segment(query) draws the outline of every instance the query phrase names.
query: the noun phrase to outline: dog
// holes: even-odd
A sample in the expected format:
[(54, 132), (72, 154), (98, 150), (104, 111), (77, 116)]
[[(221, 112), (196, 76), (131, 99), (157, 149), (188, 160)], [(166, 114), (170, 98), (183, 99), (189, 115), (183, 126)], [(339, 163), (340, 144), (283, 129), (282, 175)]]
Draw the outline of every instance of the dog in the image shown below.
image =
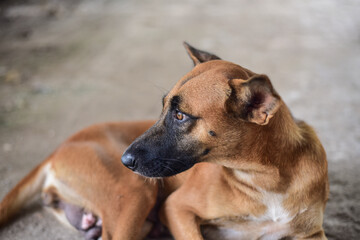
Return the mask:
[(122, 153), (129, 144), (154, 124), (154, 121), (142, 121), (140, 122), (126, 122), (98, 124), (84, 129), (67, 140), (49, 157), (32, 171), (6, 195), (0, 204), (0, 226), (4, 226), (13, 217), (35, 196), (41, 194), (44, 204), (62, 222), (67, 225), (83, 232), (85, 239), (122, 239), (126, 240), (133, 239), (143, 239), (151, 230), (154, 218), (149, 217), (157, 199), (157, 183), (149, 181), (127, 169), (121, 162)]
[(215, 239), (327, 239), (322, 226), (324, 211), (329, 192), (326, 154), (314, 130), (304, 122), (294, 119), (288, 108), (274, 88), (268, 76), (256, 73), (233, 63), (222, 60), (214, 54), (199, 50), (185, 43), (185, 47), (194, 63), (194, 69), (180, 79), (163, 99), (163, 106), (159, 121), (131, 144), (122, 156), (123, 164), (139, 175), (152, 178), (164, 178), (164, 185), (168, 195), (162, 206), (161, 219), (168, 227), (175, 238), (179, 240), (193, 240), (206, 238)]

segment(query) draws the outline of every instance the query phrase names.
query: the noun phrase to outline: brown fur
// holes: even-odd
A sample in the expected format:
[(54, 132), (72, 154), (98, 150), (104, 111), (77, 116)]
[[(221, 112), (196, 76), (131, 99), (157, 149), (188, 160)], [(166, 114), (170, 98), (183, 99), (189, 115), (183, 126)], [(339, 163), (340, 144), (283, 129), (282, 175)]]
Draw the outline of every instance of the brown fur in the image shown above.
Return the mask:
[[(303, 122), (295, 120), (285, 104), (273, 88), (267, 76), (254, 73), (230, 62), (206, 58), (196, 60), (200, 55), (195, 48), (187, 48), (196, 68), (180, 79), (164, 100), (164, 107), (160, 119), (153, 128), (165, 121), (165, 114), (170, 110), (170, 101), (175, 95), (182, 99), (177, 109), (186, 114), (197, 117), (196, 122), (186, 137), (200, 143), (202, 147), (212, 149), (208, 155), (198, 158), (198, 163), (188, 171), (166, 179), (166, 185), (170, 195), (166, 200), (162, 209), (162, 219), (177, 239), (203, 239), (200, 226), (215, 226), (221, 229), (238, 230), (241, 236), (233, 239), (273, 239), (289, 237), (295, 239), (326, 239), (322, 226), (324, 209), (328, 196), (327, 162), (325, 152), (313, 129)], [(155, 130), (144, 134), (149, 137)]]
[[(173, 96), (181, 96), (180, 111), (198, 117), (197, 123), (190, 131), (191, 138), (201, 143), (202, 147), (211, 149), (209, 153), (199, 159), (197, 164), (189, 170), (172, 177), (164, 178), (164, 190), (167, 197), (162, 207), (161, 217), (176, 239), (203, 239), (200, 226), (214, 226), (218, 229), (234, 229), (242, 236), (228, 239), (272, 239), (290, 237), (296, 239), (326, 239), (322, 226), (323, 213), (328, 196), (327, 164), (325, 152), (313, 129), (303, 122), (295, 120), (285, 104), (273, 88), (269, 79), (264, 75), (259, 75), (232, 63), (220, 60), (217, 56), (199, 51), (186, 44), (189, 54), (195, 65), (194, 69), (180, 80), (164, 99), (164, 106), (161, 117), (154, 127), (164, 124), (165, 115), (170, 107), (170, 101)], [(58, 150), (24, 179), (5, 197), (0, 206), (0, 224), (4, 223), (19, 210), (28, 199), (43, 188), (44, 195), (57, 194), (64, 200), (84, 207), (103, 219), (103, 239), (136, 239), (142, 237), (139, 229), (155, 202), (158, 187), (120, 165), (120, 158), (124, 148), (155, 122), (140, 122), (96, 125), (78, 133), (58, 148)], [(227, 236), (206, 233), (208, 237), (218, 239), (227, 239)], [(57, 180), (46, 184), (51, 175)], [(144, 135), (154, 133), (150, 131)], [(212, 227), (205, 229), (211, 231)]]
[[(157, 185), (133, 173), (122, 165), (120, 158), (125, 148), (137, 137), (150, 127), (154, 122), (149, 120), (144, 122), (122, 123), (111, 123), (95, 125), (81, 131), (62, 144), (53, 154), (30, 173), (3, 199), (0, 205), (0, 225), (3, 225), (13, 217), (29, 199), (38, 193), (42, 192), (45, 204), (51, 206), (54, 197), (73, 204), (84, 207), (101, 218), (103, 222), (102, 239), (140, 239), (144, 237), (149, 229), (145, 233), (140, 231), (146, 218), (156, 201)], [(54, 212), (60, 219), (62, 214), (57, 208)]]

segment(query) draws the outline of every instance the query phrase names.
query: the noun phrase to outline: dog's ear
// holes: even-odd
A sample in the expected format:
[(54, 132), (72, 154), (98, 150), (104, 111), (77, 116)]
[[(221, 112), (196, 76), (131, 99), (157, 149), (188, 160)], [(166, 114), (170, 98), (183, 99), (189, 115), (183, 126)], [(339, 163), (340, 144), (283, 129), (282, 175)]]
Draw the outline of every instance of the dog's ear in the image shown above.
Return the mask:
[(241, 118), (246, 121), (254, 122), (260, 125), (266, 125), (276, 112), (280, 105), (280, 98), (274, 89), (269, 79), (266, 75), (256, 75), (247, 80), (237, 79), (233, 79), (229, 80), (229, 85), (231, 89), (229, 97), (226, 101), (225, 105), (226, 109), (229, 113)]
[(212, 60), (219, 60), (221, 59), (217, 56), (213, 54), (203, 51), (197, 49), (193, 47), (186, 42), (183, 42), (184, 46), (191, 59), (193, 60), (194, 64), (194, 66), (198, 65), (198, 64)]

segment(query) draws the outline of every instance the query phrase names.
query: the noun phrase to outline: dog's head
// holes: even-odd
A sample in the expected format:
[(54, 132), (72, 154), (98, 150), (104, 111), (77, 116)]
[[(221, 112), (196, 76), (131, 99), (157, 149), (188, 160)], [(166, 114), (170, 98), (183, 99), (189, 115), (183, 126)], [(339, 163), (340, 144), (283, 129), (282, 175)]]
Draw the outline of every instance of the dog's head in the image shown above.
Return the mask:
[(173, 88), (162, 100), (163, 107), (159, 121), (131, 144), (125, 152), (122, 158), (123, 164), (135, 172), (148, 177), (165, 177), (174, 175), (188, 169), (197, 163), (203, 161), (218, 162), (222, 159), (230, 158), (241, 151), (241, 142), (246, 140), (246, 132), (250, 129), (266, 125), (277, 110), (281, 102), (266, 75), (257, 75), (248, 70), (229, 62), (224, 61), (212, 54), (198, 50), (185, 43), (185, 47), (194, 63), (195, 67), (181, 79), (177, 83)]

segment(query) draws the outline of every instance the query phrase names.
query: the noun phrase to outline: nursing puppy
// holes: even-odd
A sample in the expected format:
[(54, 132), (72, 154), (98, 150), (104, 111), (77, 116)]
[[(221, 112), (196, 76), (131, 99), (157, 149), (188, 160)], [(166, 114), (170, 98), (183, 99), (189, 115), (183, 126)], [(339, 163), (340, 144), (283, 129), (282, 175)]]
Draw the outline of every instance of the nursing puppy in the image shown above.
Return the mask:
[(65, 142), (46, 160), (37, 167), (6, 195), (0, 204), (0, 227), (2, 227), (36, 195), (41, 193), (45, 205), (64, 223), (82, 231), (86, 239), (114, 239), (118, 240), (141, 239), (151, 230), (151, 223), (145, 221), (156, 202), (157, 194), (157, 183), (149, 181), (127, 169), (121, 162), (121, 156), (126, 147), (137, 137), (147, 130), (155, 122), (149, 121), (141, 122), (127, 122), (98, 124), (85, 129), (74, 135)]
[[(167, 177), (177, 174), (174, 178), (165, 178), (165, 188), (170, 194), (164, 203), (162, 209), (162, 218), (176, 239), (203, 239), (203, 233), (210, 238), (221, 239), (326, 239), (322, 226), (324, 209), (328, 196), (327, 162), (325, 152), (313, 129), (304, 122), (293, 118), (288, 108), (277, 93), (266, 75), (259, 75), (235, 64), (221, 60), (216, 56), (184, 44), (195, 65), (194, 69), (184, 76), (164, 98), (162, 113), (157, 123), (131, 144), (122, 157), (122, 162), (136, 173), (148, 177)], [(202, 233), (200, 226), (209, 226), (204, 228)]]

